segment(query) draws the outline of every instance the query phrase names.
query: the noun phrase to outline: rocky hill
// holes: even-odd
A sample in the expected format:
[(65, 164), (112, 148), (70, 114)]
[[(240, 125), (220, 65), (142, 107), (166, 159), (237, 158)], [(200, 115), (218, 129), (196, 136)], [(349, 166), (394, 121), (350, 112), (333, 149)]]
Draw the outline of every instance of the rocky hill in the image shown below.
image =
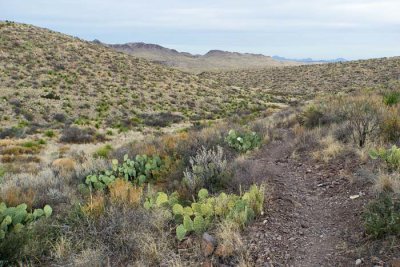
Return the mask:
[[(172, 67), (174, 68), (193, 73), (199, 73), (205, 71), (212, 71), (250, 69), (265, 67), (270, 67), (291, 66), (305, 64), (286, 60), (284, 61), (273, 59), (272, 57), (259, 54), (242, 53), (217, 50), (211, 50), (203, 55), (194, 55), (184, 52), (179, 52), (173, 49), (166, 48), (156, 44), (134, 43), (127, 43), (125, 44), (118, 44), (104, 45), (115, 49), (119, 51), (133, 55), (137, 57), (143, 58)], [(99, 43), (99, 41), (94, 42)]]

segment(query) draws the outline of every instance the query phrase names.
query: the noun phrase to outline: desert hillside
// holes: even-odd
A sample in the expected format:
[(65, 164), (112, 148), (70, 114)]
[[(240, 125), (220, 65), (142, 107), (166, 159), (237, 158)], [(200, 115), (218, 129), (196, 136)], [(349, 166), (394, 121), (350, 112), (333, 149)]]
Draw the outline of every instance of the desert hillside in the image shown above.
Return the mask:
[(60, 121), (104, 128), (129, 128), (146, 125), (154, 126), (158, 121), (163, 120), (163, 124), (182, 121), (219, 118), (234, 114), (241, 110), (245, 112), (266, 108), (273, 99), (272, 95), (260, 91), (244, 90), (219, 84), (213, 81), (115, 51), (113, 49), (48, 30), (24, 24), (0, 22), (0, 95), (2, 99), (0, 127), (15, 126), (23, 120), (45, 127), (52, 126), (60, 127)]
[(204, 73), (199, 76), (214, 80), (223, 84), (248, 88), (257, 88), (262, 90), (283, 91), (288, 93), (303, 94), (334, 93), (356, 91), (360, 89), (371, 88), (378, 88), (400, 80), (400, 57), (395, 57), (391, 58), (385, 58), (326, 64), (306, 65), (293, 67), (277, 68), (272, 69), (268, 68), (254, 70), (234, 71), (214, 73)]

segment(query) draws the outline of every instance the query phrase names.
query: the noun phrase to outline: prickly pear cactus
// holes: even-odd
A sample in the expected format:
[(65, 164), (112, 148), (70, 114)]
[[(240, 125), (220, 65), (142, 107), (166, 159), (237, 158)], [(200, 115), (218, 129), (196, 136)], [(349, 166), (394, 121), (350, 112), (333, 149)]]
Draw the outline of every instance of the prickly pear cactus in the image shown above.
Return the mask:
[(202, 200), (206, 199), (208, 197), (208, 193), (207, 189), (206, 189), (202, 188), (204, 189), (199, 190), (198, 195), (199, 199)]
[(180, 224), (182, 225), (179, 225), (176, 229), (176, 235), (178, 240), (181, 241), (185, 238), (187, 231), (185, 227), (183, 226), (185, 225)]
[(206, 220), (200, 215), (196, 215), (193, 221), (193, 230), (198, 234), (199, 234), (203, 233), (206, 229)]
[(19, 232), (23, 230), (27, 224), (31, 223), (32, 221), (37, 220), (45, 216), (47, 217), (51, 216), (52, 210), (50, 206), (46, 205), (43, 210), (41, 209), (36, 209), (31, 213), (27, 211), (27, 205), (23, 203), (15, 207), (7, 207), (5, 203), (0, 203), (0, 240), (4, 239), (9, 232)]

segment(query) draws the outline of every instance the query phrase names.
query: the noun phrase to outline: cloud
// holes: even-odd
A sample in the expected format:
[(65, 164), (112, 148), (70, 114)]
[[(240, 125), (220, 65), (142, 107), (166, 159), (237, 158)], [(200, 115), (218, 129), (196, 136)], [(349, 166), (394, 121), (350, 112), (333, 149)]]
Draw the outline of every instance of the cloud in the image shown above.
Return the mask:
[(25, 22), (57, 30), (87, 39), (97, 38), (107, 42), (145, 41), (149, 42), (174, 45), (193, 52), (202, 52), (213, 48), (245, 50), (270, 54), (274, 52), (284, 55), (295, 53), (299, 56), (311, 56), (326, 57), (337, 56), (362, 57), (400, 55), (399, 41), (400, 15), (400, 1), (396, 0), (227, 0), (151, 0), (147, 1), (129, 0), (13, 0), (0, 7), (0, 18)]

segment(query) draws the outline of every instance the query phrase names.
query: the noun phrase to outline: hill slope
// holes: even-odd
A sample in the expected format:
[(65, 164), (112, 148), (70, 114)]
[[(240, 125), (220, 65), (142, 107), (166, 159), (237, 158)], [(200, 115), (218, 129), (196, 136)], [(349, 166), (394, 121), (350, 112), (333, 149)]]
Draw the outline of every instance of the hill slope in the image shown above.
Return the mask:
[(226, 87), (205, 79), (125, 54), (106, 47), (45, 29), (23, 24), (0, 22), (0, 98), (2, 98), (0, 128), (12, 125), (31, 123), (41, 126), (49, 125), (61, 126), (58, 121), (74, 122), (78, 124), (87, 124), (101, 128), (112, 127), (128, 127), (145, 124), (151, 125), (184, 119), (216, 118), (235, 113), (242, 109), (250, 110), (263, 109), (270, 100), (269, 96), (255, 91), (246, 91), (236, 88)]
[(125, 44), (119, 44), (105, 45), (122, 52), (130, 54), (138, 57), (143, 58), (175, 68), (194, 73), (199, 73), (205, 71), (237, 70), (240, 69), (249, 69), (265, 67), (291, 66), (303, 64), (289, 61), (282, 61), (276, 60), (271, 57), (259, 54), (240, 53), (217, 50), (211, 50), (207, 53), (203, 55), (193, 55), (189, 53), (181, 52), (154, 44), (136, 43), (129, 43)]
[(223, 72), (215, 73), (202, 73), (201, 77), (215, 80), (224, 84), (246, 88), (255, 88), (263, 90), (276, 91), (297, 94), (310, 94), (330, 92), (350, 91), (372, 87), (383, 86), (389, 86), (391, 82), (400, 82), (400, 57), (394, 57), (392, 58), (386, 58), (365, 60), (337, 63), (308, 65), (292, 67), (278, 68), (268, 68), (255, 70)]

